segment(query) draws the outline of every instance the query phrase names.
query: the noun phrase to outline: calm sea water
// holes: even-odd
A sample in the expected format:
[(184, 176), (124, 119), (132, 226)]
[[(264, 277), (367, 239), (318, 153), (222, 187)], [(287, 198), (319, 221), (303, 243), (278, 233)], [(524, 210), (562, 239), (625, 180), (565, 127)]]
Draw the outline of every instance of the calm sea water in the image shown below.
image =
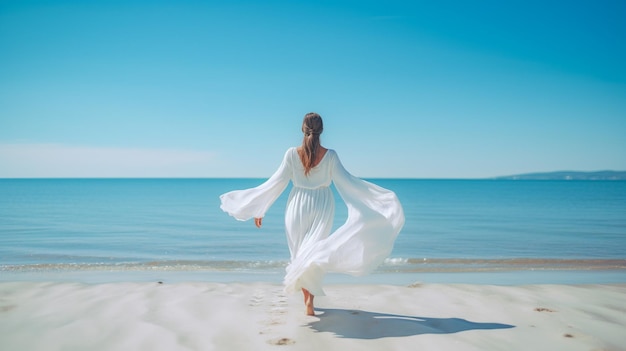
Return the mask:
[[(289, 188), (267, 213), (262, 229), (257, 229), (251, 221), (240, 223), (220, 210), (218, 196), (227, 191), (255, 186), (263, 179), (0, 179), (0, 274), (11, 275), (36, 272), (152, 272), (282, 272), (289, 256), (283, 229), (283, 213)], [(378, 271), (386, 273), (491, 272), (529, 270), (626, 271), (626, 181), (515, 181), (493, 180), (420, 180), (376, 179), (371, 181), (396, 192), (405, 210), (406, 222), (390, 258)], [(337, 195), (336, 228), (347, 213)]]

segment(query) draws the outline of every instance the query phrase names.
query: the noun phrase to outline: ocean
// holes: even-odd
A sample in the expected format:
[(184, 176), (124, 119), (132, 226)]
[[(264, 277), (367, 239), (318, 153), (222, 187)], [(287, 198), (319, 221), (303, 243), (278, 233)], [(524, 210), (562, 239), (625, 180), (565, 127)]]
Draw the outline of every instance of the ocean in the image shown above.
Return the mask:
[[(93, 282), (128, 280), (280, 281), (289, 257), (283, 226), (283, 215), (289, 187), (266, 214), (262, 228), (257, 230), (252, 221), (240, 222), (220, 210), (219, 195), (227, 191), (252, 187), (262, 183), (264, 179), (0, 179), (0, 281), (17, 280), (63, 280)], [(404, 208), (406, 220), (390, 258), (371, 275), (362, 278), (328, 275), (331, 282), (476, 282), (509, 284), (532, 283), (626, 283), (626, 181), (609, 181), (367, 179), (396, 192)], [(335, 228), (342, 223), (347, 211), (337, 194)]]

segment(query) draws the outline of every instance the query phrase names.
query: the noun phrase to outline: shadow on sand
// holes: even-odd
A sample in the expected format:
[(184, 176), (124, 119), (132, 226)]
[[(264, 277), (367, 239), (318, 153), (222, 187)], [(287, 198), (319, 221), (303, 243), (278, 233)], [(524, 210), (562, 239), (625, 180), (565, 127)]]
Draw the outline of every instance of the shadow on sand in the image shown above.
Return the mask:
[(316, 309), (320, 320), (306, 325), (317, 332), (331, 332), (342, 338), (369, 339), (376, 339), (388, 337), (401, 337), (428, 334), (448, 334), (471, 330), (489, 330), (514, 328), (513, 325), (494, 323), (479, 323), (457, 318), (441, 318), (419, 317), (370, 312), (359, 310)]

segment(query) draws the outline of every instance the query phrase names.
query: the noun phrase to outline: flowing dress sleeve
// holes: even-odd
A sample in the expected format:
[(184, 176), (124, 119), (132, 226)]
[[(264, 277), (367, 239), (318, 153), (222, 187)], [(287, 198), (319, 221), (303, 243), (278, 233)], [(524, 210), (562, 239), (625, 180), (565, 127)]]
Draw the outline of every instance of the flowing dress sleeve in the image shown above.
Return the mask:
[(353, 275), (361, 275), (369, 273), (384, 261), (391, 254), (395, 240), (403, 226), (405, 219), (402, 206), (394, 192), (356, 177), (347, 172), (335, 154), (333, 172), (333, 181), (338, 192), (346, 204), (348, 211), (347, 221), (335, 231), (337, 243), (340, 245), (329, 262), (334, 267)]
[(242, 221), (248, 220), (252, 218), (262, 218), (271, 206), (285, 189), (291, 180), (292, 170), (289, 154), (293, 150), (289, 149), (285, 154), (280, 165), (273, 175), (268, 180), (256, 187), (248, 189), (231, 191), (220, 196), (221, 204), (220, 208), (236, 219)]
[(336, 154), (333, 151), (331, 169), (333, 183), (348, 208), (347, 221), (328, 237), (306, 248), (288, 267), (284, 282), (286, 292), (294, 292), (304, 287), (316, 295), (325, 295), (321, 287), (323, 274), (327, 272), (345, 273), (356, 276), (368, 274), (385, 260), (391, 253), (396, 238), (404, 224), (405, 219), (401, 204), (394, 192), (353, 176), (344, 168)]

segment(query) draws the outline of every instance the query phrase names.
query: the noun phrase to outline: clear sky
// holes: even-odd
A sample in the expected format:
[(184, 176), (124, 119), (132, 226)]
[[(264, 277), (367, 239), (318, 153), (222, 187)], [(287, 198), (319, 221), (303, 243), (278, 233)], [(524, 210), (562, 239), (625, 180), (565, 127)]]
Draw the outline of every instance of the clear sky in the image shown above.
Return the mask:
[(516, 1), (366, 1), (185, 1), (0, 0), (0, 177), (267, 177), (276, 169), (287, 147), (301, 144), (300, 122), (305, 113), (316, 110), (325, 120), (322, 144), (336, 150), (347, 169), (360, 177), (475, 178), (555, 170), (626, 170), (626, 1)]

